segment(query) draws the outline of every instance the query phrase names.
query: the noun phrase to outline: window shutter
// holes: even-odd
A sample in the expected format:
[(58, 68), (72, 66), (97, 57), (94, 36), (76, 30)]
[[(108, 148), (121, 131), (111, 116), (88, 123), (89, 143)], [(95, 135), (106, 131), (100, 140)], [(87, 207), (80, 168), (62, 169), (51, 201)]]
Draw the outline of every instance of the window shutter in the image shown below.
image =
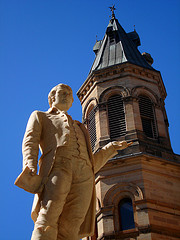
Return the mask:
[(154, 110), (153, 105), (151, 101), (148, 97), (140, 95), (139, 98), (139, 105), (141, 118), (142, 122), (143, 130), (146, 135), (147, 136), (151, 138), (157, 138), (157, 133), (155, 121)]
[(109, 122), (110, 138), (114, 139), (122, 136), (126, 134), (126, 125), (125, 118), (124, 107), (121, 95), (114, 95), (109, 98), (107, 103), (108, 107), (108, 116)]
[(93, 107), (88, 114), (88, 119), (87, 119), (89, 135), (90, 135), (90, 139), (92, 151), (94, 151), (95, 144), (97, 139), (96, 134), (96, 126), (95, 115), (95, 111)]

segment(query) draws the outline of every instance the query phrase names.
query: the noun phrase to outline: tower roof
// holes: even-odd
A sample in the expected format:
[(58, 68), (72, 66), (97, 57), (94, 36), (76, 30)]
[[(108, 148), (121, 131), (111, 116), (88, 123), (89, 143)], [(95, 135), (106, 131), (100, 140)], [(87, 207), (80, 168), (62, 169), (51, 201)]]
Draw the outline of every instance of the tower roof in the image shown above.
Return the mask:
[(139, 36), (135, 30), (133, 32), (127, 33), (125, 31), (119, 23), (114, 14), (112, 14), (112, 17), (107, 27), (105, 35), (102, 41), (97, 41), (93, 49), (96, 54), (96, 57), (91, 69), (90, 72), (91, 74), (94, 70), (98, 70), (115, 65), (127, 62), (144, 67), (144, 68), (153, 69), (150, 64), (146, 61), (144, 55), (143, 57), (137, 48), (137, 47), (141, 45), (140, 42)]

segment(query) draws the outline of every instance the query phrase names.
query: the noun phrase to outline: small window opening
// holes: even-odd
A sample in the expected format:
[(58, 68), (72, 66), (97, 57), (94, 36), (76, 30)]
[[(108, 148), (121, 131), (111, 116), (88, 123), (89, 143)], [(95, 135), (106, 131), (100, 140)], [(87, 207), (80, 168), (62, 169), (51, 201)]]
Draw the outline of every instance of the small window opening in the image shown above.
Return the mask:
[(122, 199), (119, 203), (119, 209), (120, 225), (120, 229), (121, 231), (135, 228), (134, 218), (134, 214), (133, 210), (132, 201), (130, 198), (126, 198)]
[(110, 44), (111, 44), (115, 43), (115, 35), (113, 31), (110, 31), (109, 34)]

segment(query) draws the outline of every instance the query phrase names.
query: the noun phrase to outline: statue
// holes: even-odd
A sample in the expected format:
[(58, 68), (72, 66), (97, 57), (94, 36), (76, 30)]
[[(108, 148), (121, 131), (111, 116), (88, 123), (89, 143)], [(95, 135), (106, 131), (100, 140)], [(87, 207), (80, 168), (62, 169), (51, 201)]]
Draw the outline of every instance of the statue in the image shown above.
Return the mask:
[[(107, 161), (118, 153), (117, 150), (122, 150), (130, 145), (126, 141), (118, 142), (110, 142), (94, 155), (91, 150), (88, 132), (84, 125), (78, 121), (74, 120), (67, 114), (67, 110), (72, 106), (73, 100), (72, 89), (67, 85), (63, 84), (59, 84), (50, 91), (48, 97), (50, 108), (47, 112), (35, 111), (32, 113), (28, 122), (23, 141), (22, 152), (23, 150), (23, 170), (16, 180), (15, 184), (25, 190), (35, 194), (32, 210), (32, 218), (34, 222), (34, 228), (31, 240), (77, 240), (83, 237), (94, 235), (95, 217), (95, 173), (103, 167)], [(39, 147), (42, 154), (38, 162)], [(37, 163), (39, 163), (39, 172), (37, 175)]]

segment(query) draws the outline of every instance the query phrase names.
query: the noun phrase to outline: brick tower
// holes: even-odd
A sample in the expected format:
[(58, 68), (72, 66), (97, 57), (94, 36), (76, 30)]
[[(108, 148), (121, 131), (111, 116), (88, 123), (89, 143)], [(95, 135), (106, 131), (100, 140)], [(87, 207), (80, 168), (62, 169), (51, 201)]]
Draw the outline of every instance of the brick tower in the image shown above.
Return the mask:
[(133, 142), (133, 145), (122, 151), (107, 163), (96, 176), (97, 204), (97, 216), (96, 232), (94, 236), (86, 239), (139, 239), (147, 240), (151, 239), (155, 240), (159, 239), (174, 240), (180, 239), (180, 156), (173, 153), (171, 146), (168, 130), (168, 121), (165, 109), (164, 101), (166, 97), (166, 90), (160, 72), (156, 70), (152, 67), (153, 60), (150, 54), (146, 53), (141, 54), (138, 49), (140, 42), (139, 36), (136, 31), (126, 33), (115, 17), (113, 6), (111, 19), (107, 27), (105, 35), (102, 41), (97, 41), (93, 49), (96, 55), (96, 57), (89, 74), (87, 78), (77, 93), (82, 105), (83, 118), (83, 122), (89, 130), (91, 141), (92, 149), (95, 153), (106, 144), (111, 141), (122, 141)]

